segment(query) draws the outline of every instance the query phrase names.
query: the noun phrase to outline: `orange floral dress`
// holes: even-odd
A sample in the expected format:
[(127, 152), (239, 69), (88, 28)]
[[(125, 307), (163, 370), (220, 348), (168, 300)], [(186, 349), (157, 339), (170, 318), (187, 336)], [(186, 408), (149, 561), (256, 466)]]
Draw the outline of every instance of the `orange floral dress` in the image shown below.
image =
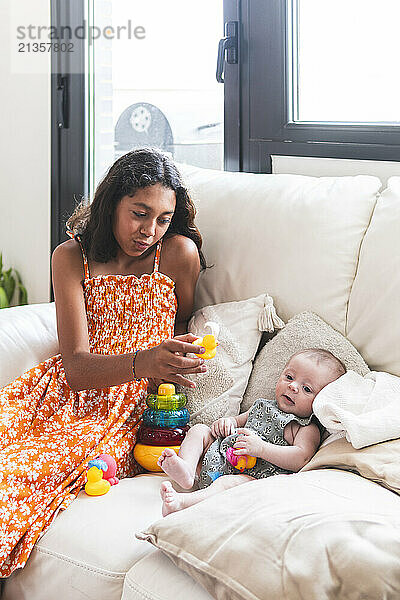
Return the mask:
[[(147, 379), (136, 380), (103, 389), (94, 389), (75, 392), (67, 384), (61, 355), (59, 354), (43, 362), (0, 390), (0, 577), (7, 577), (17, 568), (23, 567), (35, 542), (49, 525), (59, 509), (65, 509), (74, 499), (84, 484), (88, 461), (103, 453), (109, 453), (116, 458), (120, 478), (132, 476), (140, 471), (131, 454), (145, 404)], [(150, 348), (173, 336), (177, 302), (174, 290), (174, 282), (167, 276), (159, 272), (161, 241), (157, 244), (153, 273), (137, 277), (133, 275), (102, 275), (90, 277), (88, 262), (78, 236), (75, 236), (82, 248), (84, 271), (83, 286), (87, 317), (90, 351), (97, 354), (114, 355)]]

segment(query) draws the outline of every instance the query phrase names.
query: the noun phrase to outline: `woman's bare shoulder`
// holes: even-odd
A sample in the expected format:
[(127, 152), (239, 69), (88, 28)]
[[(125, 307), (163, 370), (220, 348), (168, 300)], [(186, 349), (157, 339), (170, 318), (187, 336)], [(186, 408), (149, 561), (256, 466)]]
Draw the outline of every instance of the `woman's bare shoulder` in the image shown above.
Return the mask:
[(66, 274), (83, 276), (82, 259), (82, 253), (78, 242), (72, 239), (70, 239), (62, 243), (55, 248), (52, 255), (52, 266), (53, 272), (60, 272)]
[(177, 234), (172, 236), (165, 238), (163, 242), (163, 252), (166, 258), (173, 258), (173, 260), (180, 263), (195, 262), (199, 261), (199, 256), (197, 246), (193, 240), (183, 235)]
[(167, 238), (163, 242), (163, 246), (161, 254), (160, 271), (166, 274), (176, 283), (188, 280), (197, 281), (200, 270), (200, 261), (197, 247), (193, 240), (182, 235), (177, 234)]

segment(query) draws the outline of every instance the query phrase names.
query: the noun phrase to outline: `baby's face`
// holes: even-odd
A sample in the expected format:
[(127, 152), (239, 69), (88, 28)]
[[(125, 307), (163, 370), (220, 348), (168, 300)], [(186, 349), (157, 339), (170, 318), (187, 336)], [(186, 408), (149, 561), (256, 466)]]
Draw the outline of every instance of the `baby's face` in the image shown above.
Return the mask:
[(309, 417), (312, 413), (312, 405), (315, 398), (319, 391), (329, 383), (335, 380), (337, 376), (328, 365), (320, 364), (319, 366), (315, 361), (304, 355), (298, 355), (291, 359), (281, 374), (277, 384), (275, 393), (278, 406), (284, 412), (293, 414), (299, 417)]

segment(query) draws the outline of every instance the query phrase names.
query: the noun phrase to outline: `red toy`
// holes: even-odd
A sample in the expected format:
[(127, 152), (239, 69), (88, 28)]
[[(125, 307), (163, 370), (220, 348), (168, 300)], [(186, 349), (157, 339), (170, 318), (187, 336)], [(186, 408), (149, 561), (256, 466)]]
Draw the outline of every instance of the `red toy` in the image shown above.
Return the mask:
[(229, 447), (226, 452), (226, 458), (229, 463), (235, 468), (242, 472), (246, 469), (251, 469), (256, 463), (257, 458), (252, 456), (246, 455), (234, 455), (234, 447)]
[(117, 464), (115, 460), (111, 455), (106, 454), (102, 454), (98, 456), (98, 460), (104, 461), (107, 466), (107, 470), (103, 471), (103, 479), (108, 481), (111, 485), (115, 485), (119, 483), (119, 479), (116, 476)]

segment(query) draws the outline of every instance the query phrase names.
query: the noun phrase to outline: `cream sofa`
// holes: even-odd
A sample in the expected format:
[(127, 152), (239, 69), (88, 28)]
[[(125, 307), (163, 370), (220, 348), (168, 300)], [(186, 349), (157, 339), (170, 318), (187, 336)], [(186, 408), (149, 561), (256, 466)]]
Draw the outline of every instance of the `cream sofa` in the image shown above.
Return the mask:
[[(315, 178), (290, 175), (264, 175), (229, 173), (186, 167), (182, 170), (198, 207), (197, 222), (202, 233), (207, 261), (215, 266), (201, 275), (196, 298), (196, 308), (210, 304), (243, 299), (266, 292), (273, 296), (278, 313), (285, 320), (304, 310), (314, 311), (352, 342), (372, 369), (400, 374), (400, 177), (392, 178), (383, 192), (378, 178), (364, 176), (328, 178)], [(334, 570), (324, 549), (323, 530), (305, 528), (293, 534), (295, 542), (284, 548), (277, 545), (275, 567), (265, 568), (265, 589), (257, 596), (230, 594), (222, 586), (209, 584), (207, 591), (159, 550), (133, 535), (160, 517), (159, 485), (163, 477), (149, 474), (122, 481), (103, 497), (91, 498), (82, 493), (67, 511), (59, 514), (49, 529), (37, 543), (25, 568), (15, 573), (6, 581), (2, 597), (6, 600), (118, 600), (153, 600), (229, 598), (303, 598), (307, 600), (330, 598), (393, 598), (399, 596), (382, 595), (371, 564), (371, 580), (355, 579), (353, 591), (338, 583), (340, 569)], [(311, 501), (334, 514), (336, 526), (342, 515), (347, 522), (367, 506), (369, 513), (385, 514), (385, 531), (400, 510), (400, 500), (397, 495), (355, 474), (332, 469), (311, 471), (290, 476), (291, 496), (285, 498), (287, 524), (293, 523), (307, 511)], [(0, 386), (4, 385), (32, 366), (57, 352), (54, 304), (44, 304), (0, 310)], [(357, 574), (357, 546), (347, 540), (345, 530), (338, 542), (352, 571)], [(270, 479), (271, 523), (279, 500), (285, 492), (283, 486)], [(307, 553), (308, 544), (316, 545), (318, 561)], [(280, 535), (271, 525), (271, 538), (264, 541), (269, 544)]]

